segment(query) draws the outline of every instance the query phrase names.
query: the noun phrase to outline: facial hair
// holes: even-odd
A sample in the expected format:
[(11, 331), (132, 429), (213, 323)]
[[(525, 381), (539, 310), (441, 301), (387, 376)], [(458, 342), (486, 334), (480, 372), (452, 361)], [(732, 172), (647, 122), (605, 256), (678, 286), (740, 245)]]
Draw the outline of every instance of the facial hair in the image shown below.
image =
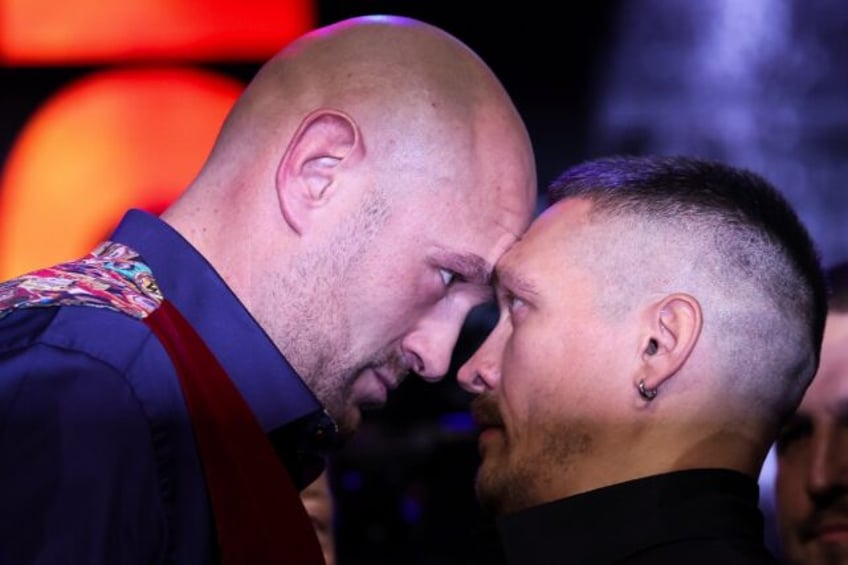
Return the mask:
[(824, 565), (836, 565), (848, 563), (848, 547), (844, 544), (826, 544), (816, 540), (815, 532), (819, 530), (822, 524), (830, 520), (845, 520), (848, 515), (848, 494), (845, 489), (840, 487), (821, 497), (815, 504), (812, 512), (791, 530), (792, 541), (787, 544), (788, 561), (793, 564), (812, 563)]
[(592, 448), (591, 434), (585, 426), (559, 418), (553, 418), (542, 411), (535, 412), (539, 416), (525, 423), (525, 430), (530, 430), (530, 435), (516, 436), (505, 427), (497, 402), (491, 395), (483, 395), (472, 401), (472, 412), (479, 425), (500, 427), (503, 442), (487, 449), (478, 471), (475, 487), (479, 503), (486, 512), (496, 515), (516, 512), (554, 499), (557, 486), (565, 480), (572, 469)]
[(364, 197), (360, 208), (346, 220), (338, 225), (327, 245), (301, 256), (294, 269), (293, 282), (287, 285), (286, 292), (291, 291), (290, 300), (298, 314), (297, 320), (283, 320), (284, 327), (283, 334), (287, 336), (286, 354), (287, 358), (339, 427), (339, 437), (343, 439), (350, 436), (360, 424), (359, 409), (351, 404), (351, 394), (354, 381), (383, 352), (360, 352), (353, 349), (353, 336), (356, 331), (356, 320), (352, 320), (346, 307), (347, 302), (357, 299), (345, 294), (358, 267), (376, 241), (389, 216), (388, 201), (373, 191), (369, 196)]

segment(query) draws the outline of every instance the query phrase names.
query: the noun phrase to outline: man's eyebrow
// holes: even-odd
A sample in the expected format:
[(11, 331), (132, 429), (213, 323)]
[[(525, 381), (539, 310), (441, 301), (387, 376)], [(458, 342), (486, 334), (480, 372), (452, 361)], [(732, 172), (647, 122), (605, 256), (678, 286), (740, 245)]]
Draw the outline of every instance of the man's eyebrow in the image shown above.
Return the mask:
[(513, 292), (528, 295), (534, 295), (538, 294), (535, 284), (513, 269), (506, 267), (497, 267), (492, 277), (494, 286), (500, 288), (506, 288)]
[(481, 257), (471, 254), (453, 254), (445, 260), (446, 266), (460, 275), (467, 282), (477, 285), (491, 285), (493, 266)]

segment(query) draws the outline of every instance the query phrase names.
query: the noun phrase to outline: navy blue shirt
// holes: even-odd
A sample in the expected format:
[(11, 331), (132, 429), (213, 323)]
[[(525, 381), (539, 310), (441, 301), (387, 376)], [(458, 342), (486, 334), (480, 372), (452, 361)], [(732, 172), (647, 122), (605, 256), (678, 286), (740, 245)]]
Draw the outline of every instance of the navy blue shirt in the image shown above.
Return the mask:
[[(133, 564), (170, 563), (201, 564), (217, 562), (213, 521), (190, 423), (176, 375), (168, 355), (145, 324), (125, 314), (102, 308), (66, 306), (20, 309), (0, 319), (0, 564)], [(109, 239), (136, 250), (151, 269), (165, 298), (174, 304), (197, 330), (235, 384), (284, 459), (292, 464), (293, 452), (310, 451), (332, 425), (317, 400), (260, 327), (205, 259), (168, 225), (148, 213), (132, 209)]]

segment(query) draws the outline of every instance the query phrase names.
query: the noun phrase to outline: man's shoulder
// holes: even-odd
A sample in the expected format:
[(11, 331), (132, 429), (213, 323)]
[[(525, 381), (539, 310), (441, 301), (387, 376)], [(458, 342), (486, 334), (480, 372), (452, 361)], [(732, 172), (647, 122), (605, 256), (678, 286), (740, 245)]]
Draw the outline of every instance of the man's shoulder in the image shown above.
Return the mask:
[(30, 308), (11, 312), (0, 318), (0, 355), (27, 348), (39, 340), (50, 326), (59, 309), (52, 308)]
[(144, 323), (132, 317), (110, 309), (81, 306), (55, 306), (26, 308), (12, 312), (0, 319), (0, 377), (22, 371), (44, 373), (51, 372), (51, 366), (60, 365), (83, 367), (87, 370), (120, 374), (127, 372), (147, 350), (150, 339), (151, 331)]

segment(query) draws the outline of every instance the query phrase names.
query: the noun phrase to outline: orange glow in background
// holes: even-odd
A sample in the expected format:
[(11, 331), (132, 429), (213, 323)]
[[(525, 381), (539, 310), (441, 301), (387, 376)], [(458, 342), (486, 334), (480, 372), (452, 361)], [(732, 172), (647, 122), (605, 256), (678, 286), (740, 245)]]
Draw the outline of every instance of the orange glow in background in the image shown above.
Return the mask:
[(112, 2), (98, 0), (0, 0), (0, 60), (7, 64), (28, 65), (59, 64), (93, 64), (151, 60), (162, 61), (188, 60), (197, 61), (249, 61), (265, 59), (292, 39), (315, 26), (316, 12), (313, 3), (307, 0), (123, 0)]
[(316, 25), (315, 3), (307, 0), (123, 0), (115, 3), (96, 0), (0, 0), (0, 62), (4, 67), (39, 66), (44, 74), (68, 65), (103, 65), (104, 69), (92, 71), (58, 89), (23, 125), (4, 160), (0, 178), (0, 281), (30, 270), (82, 256), (113, 229), (125, 210), (134, 206), (159, 214), (191, 181), (203, 162), (227, 113), (244, 86), (240, 81), (219, 73), (194, 68), (189, 64), (236, 62), (260, 64), (288, 42)]
[(113, 228), (127, 207), (140, 207), (158, 213), (186, 187), (203, 163), (227, 112), (244, 86), (239, 81), (192, 69), (150, 70), (120, 70), (97, 73), (66, 87), (32, 117), (8, 158), (0, 190), (0, 281), (35, 268), (74, 258), (86, 253)]

